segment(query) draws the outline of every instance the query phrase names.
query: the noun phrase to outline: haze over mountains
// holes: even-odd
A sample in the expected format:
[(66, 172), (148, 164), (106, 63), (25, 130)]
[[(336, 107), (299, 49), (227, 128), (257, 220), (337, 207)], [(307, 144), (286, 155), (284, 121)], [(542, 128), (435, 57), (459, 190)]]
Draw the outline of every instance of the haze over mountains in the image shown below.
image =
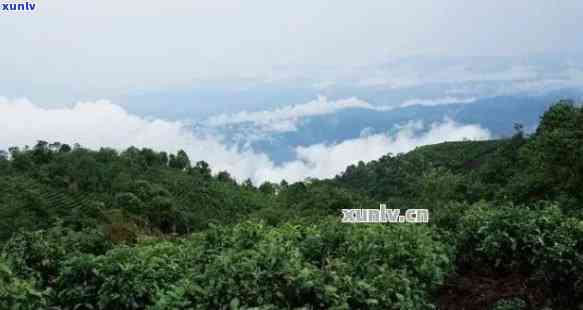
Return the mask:
[[(514, 123), (521, 123), (527, 132), (535, 129), (540, 115), (553, 101), (566, 98), (578, 99), (582, 97), (583, 81), (583, 58), (578, 52), (564, 52), (559, 56), (552, 54), (541, 54), (524, 57), (445, 57), (411, 56), (364, 66), (341, 67), (285, 66), (274, 68), (276, 78), (266, 79), (255, 77), (225, 81), (202, 81), (195, 86), (181, 90), (140, 93), (117, 98), (127, 110), (140, 115), (192, 121), (195, 132), (204, 132), (219, 136), (226, 145), (264, 153), (278, 165), (301, 157), (301, 150), (314, 146), (327, 149), (348, 140), (355, 142), (367, 136), (394, 134), (406, 124), (417, 124), (415, 135), (428, 132), (432, 124), (451, 123), (479, 126), (488, 131), (491, 138), (512, 135)], [(180, 108), (167, 109), (169, 103)], [(449, 137), (439, 137), (439, 142)], [(394, 152), (404, 151), (396, 148)]]
[(419, 100), (391, 106), (374, 105), (366, 101), (355, 98), (336, 100), (320, 97), (307, 103), (254, 112), (241, 111), (236, 113), (215, 115), (195, 122), (187, 121), (188, 113), (180, 120), (165, 120), (155, 115), (143, 117), (126, 110), (127, 108), (104, 101), (80, 103), (70, 106), (48, 108), (25, 100), (0, 100), (0, 120), (4, 129), (0, 135), (0, 150), (16, 145), (33, 145), (38, 140), (78, 143), (84, 146), (97, 149), (105, 145), (122, 149), (133, 145), (171, 151), (184, 149), (194, 161), (205, 160), (215, 167), (215, 171), (228, 170), (239, 181), (250, 179), (257, 184), (269, 180), (278, 182), (282, 180), (297, 181), (310, 177), (329, 178), (341, 172), (348, 165), (363, 161), (375, 160), (388, 153), (408, 152), (418, 146), (446, 141), (481, 140), (513, 135), (513, 124), (520, 122), (528, 133), (536, 128), (540, 115), (555, 101), (565, 98), (579, 99), (583, 97), (581, 91), (576, 89), (562, 89), (541, 94), (523, 94), (466, 99)]
[(521, 123), (531, 132), (545, 108), (558, 98), (580, 99), (583, 86), (583, 42), (576, 24), (583, 16), (581, 1), (554, 2), (530, 0), (480, 2), (468, 6), (466, 1), (454, 0), (442, 5), (425, 1), (370, 1), (366, 6), (355, 2), (304, 1), (282, 4), (223, 1), (175, 1), (161, 12), (157, 5), (106, 0), (79, 8), (71, 15), (69, 1), (54, 0), (50, 6), (37, 9), (34, 16), (5, 15), (0, 23), (6, 43), (2, 48), (0, 86), (0, 115), (0, 149), (35, 144), (37, 139), (75, 143), (94, 148), (109, 146), (124, 148), (133, 145), (171, 151), (185, 148), (192, 160), (206, 160), (219, 170), (230, 170), (238, 180), (299, 180), (309, 177), (331, 177), (350, 163), (375, 159), (386, 153), (405, 152), (423, 144), (462, 139), (488, 139), (512, 134), (514, 123)]
[(566, 98), (581, 98), (581, 91), (568, 89), (537, 96), (502, 96), (473, 100), (461, 103), (454, 100), (434, 103), (430, 99), (423, 103), (392, 108), (384, 107), (376, 107), (357, 99), (334, 101), (328, 101), (324, 97), (306, 104), (283, 109), (251, 113), (241, 113), (212, 118), (206, 122), (202, 122), (201, 126), (208, 126), (226, 135), (226, 141), (243, 146), (249, 144), (253, 149), (265, 152), (277, 163), (295, 159), (295, 147), (319, 144), (334, 145), (346, 140), (359, 139), (380, 134), (396, 135), (403, 127), (414, 127), (417, 135), (431, 130), (431, 126), (451, 122), (468, 125), (478, 125), (489, 132), (492, 138), (499, 137), (508, 137), (514, 133), (513, 124), (522, 124), (527, 132), (533, 131), (537, 125), (541, 114), (555, 101)]

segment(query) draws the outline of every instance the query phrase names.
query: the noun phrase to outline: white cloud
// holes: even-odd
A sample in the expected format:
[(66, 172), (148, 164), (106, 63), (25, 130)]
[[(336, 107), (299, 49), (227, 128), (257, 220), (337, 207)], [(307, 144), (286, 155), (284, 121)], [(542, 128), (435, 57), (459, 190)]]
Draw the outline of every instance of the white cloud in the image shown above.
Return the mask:
[(442, 98), (428, 99), (414, 99), (408, 100), (402, 103), (399, 107), (406, 107), (418, 105), (423, 106), (432, 106), (452, 104), (467, 103), (472, 103), (476, 101), (476, 98), (467, 98), (447, 97)]
[[(341, 173), (349, 165), (361, 160), (365, 162), (377, 159), (388, 153), (398, 154), (410, 151), (421, 145), (433, 144), (448, 141), (458, 141), (466, 139), (475, 140), (491, 139), (490, 132), (476, 125), (462, 125), (446, 118), (443, 122), (426, 125), (419, 121), (410, 122), (406, 125), (399, 128), (395, 135), (381, 134), (372, 135), (344, 141), (340, 143), (332, 145), (319, 144), (306, 147), (298, 147), (296, 151), (298, 160), (273, 169), (257, 171), (256, 179), (271, 179), (278, 180), (284, 178), (295, 180), (300, 180), (307, 177), (322, 178), (330, 177)], [(428, 130), (422, 133), (424, 129)]]
[(156, 119), (148, 120), (128, 113), (121, 107), (105, 101), (99, 101), (92, 103), (78, 103), (69, 108), (44, 109), (25, 100), (10, 101), (6, 99), (0, 99), (0, 149), (5, 149), (12, 146), (34, 145), (37, 140), (56, 141), (69, 144), (78, 143), (86, 147), (94, 149), (105, 146), (123, 149), (131, 146), (146, 147), (173, 152), (183, 148), (190, 155), (193, 161), (204, 160), (212, 164), (215, 170), (227, 170), (242, 179), (252, 176), (254, 170), (273, 165), (266, 155), (254, 153), (250, 150), (239, 150), (222, 144), (220, 137), (194, 134), (185, 123), (167, 121)]
[[(357, 108), (378, 111), (388, 111), (394, 109), (394, 107), (388, 106), (376, 106), (356, 98), (352, 98), (334, 101), (329, 101), (325, 96), (321, 96), (317, 99), (304, 104), (285, 106), (271, 110), (267, 110), (252, 112), (243, 111), (232, 114), (222, 114), (211, 117), (201, 123), (201, 126), (221, 128), (228, 127), (234, 125), (249, 124), (252, 128), (245, 128), (247, 135), (251, 134), (257, 138), (264, 139), (268, 135), (275, 133), (289, 132), (296, 131), (304, 118), (315, 116), (333, 114), (345, 109), (350, 109)], [(473, 103), (477, 98), (460, 98), (449, 96), (446, 97), (431, 99), (409, 99), (396, 107), (407, 107), (417, 105), (430, 106), (461, 103)], [(243, 130), (243, 127), (239, 127), (238, 130)]]
[(502, 91), (507, 93), (520, 92), (526, 92), (534, 94), (540, 94), (551, 91), (559, 90), (567, 88), (572, 88), (583, 89), (583, 70), (576, 68), (568, 68), (560, 72), (554, 77), (530, 80), (516, 81), (510, 84), (504, 89)]
[[(201, 78), (270, 75), (270, 68), (283, 65), (293, 66), (308, 64), (347, 66), (379, 61), (392, 57), (412, 55), (412, 51), (430, 51), (434, 55), (520, 55), (545, 51), (581, 50), (582, 42), (576, 22), (583, 16), (583, 4), (577, 0), (549, 1), (542, 0), (486, 1), (472, 2), (453, 0), (443, 2), (383, 0), (357, 1), (259, 1), (225, 0), (206, 1), (178, 0), (167, 2), (148, 0), (117, 1), (113, 0), (87, 1), (82, 5), (71, 4), (71, 0), (52, 0), (48, 5), (39, 5), (37, 11), (23, 22), (23, 15), (4, 14), (0, 22), (0, 32), (3, 42), (0, 66), (5, 74), (0, 77), (0, 81), (29, 81), (31, 74), (39, 84), (55, 84), (66, 89), (108, 89), (123, 90), (145, 86), (156, 87), (186, 83), (197, 77)], [(69, 42), (77, 42), (72, 49)]]
[(318, 99), (304, 104), (287, 106), (271, 110), (252, 112), (243, 111), (233, 114), (223, 114), (211, 117), (202, 123), (204, 125), (214, 127), (247, 123), (251, 123), (262, 132), (284, 132), (297, 130), (297, 125), (302, 118), (321, 115), (332, 114), (344, 109), (359, 108), (377, 110), (386, 110), (391, 108), (385, 107), (376, 107), (366, 102), (356, 98), (352, 98), (335, 101), (328, 101), (326, 97), (320, 96)]
[(321, 91), (334, 86), (338, 83), (334, 81), (320, 81), (312, 84), (312, 88)]
[(377, 72), (371, 77), (368, 76), (362, 79), (356, 81), (356, 85), (363, 87), (379, 87), (384, 88), (395, 89), (411, 87), (421, 85), (425, 82), (417, 76), (417, 74), (409, 72), (400, 72), (396, 75), (395, 72)]
[[(121, 107), (105, 101), (99, 101), (92, 103), (78, 103), (70, 107), (48, 109), (40, 107), (24, 99), (18, 100), (10, 100), (0, 97), (0, 149), (6, 149), (11, 146), (34, 145), (37, 140), (56, 141), (64, 143), (79, 143), (86, 147), (94, 149), (105, 146), (123, 149), (130, 146), (145, 147), (173, 152), (183, 148), (193, 161), (206, 160), (215, 171), (227, 170), (239, 180), (250, 178), (256, 183), (269, 180), (278, 182), (283, 179), (294, 182), (308, 177), (327, 178), (341, 172), (350, 164), (361, 160), (366, 161), (376, 159), (389, 152), (396, 153), (409, 151), (420, 145), (464, 139), (486, 139), (490, 137), (489, 132), (476, 125), (461, 125), (449, 120), (427, 126), (418, 121), (399, 128), (395, 135), (380, 134), (370, 135), (332, 145), (321, 144), (296, 148), (297, 159), (280, 165), (275, 165), (266, 154), (258, 153), (248, 148), (229, 147), (223, 144), (220, 136), (198, 133), (194, 133), (190, 127), (180, 122), (173, 122), (157, 119), (145, 119), (128, 113)], [(350, 100), (344, 103), (350, 105)]]

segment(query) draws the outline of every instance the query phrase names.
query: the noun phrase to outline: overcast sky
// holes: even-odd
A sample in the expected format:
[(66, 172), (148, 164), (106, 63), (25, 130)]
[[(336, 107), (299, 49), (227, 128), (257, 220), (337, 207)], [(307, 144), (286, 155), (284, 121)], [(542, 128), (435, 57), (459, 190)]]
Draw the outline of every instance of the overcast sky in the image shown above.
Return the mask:
[[(297, 158), (277, 166), (266, 154), (225, 144), (222, 136), (195, 132), (182, 119), (201, 114), (203, 106), (224, 106), (228, 112), (210, 119), (215, 126), (249, 121), (266, 132), (294, 131), (298, 120), (305, 116), (331, 114), (344, 108), (388, 109), (400, 105), (432, 105), (454, 102), (473, 103), (475, 90), (483, 88), (491, 95), (491, 86), (514, 89), (554, 89), (583, 86), (583, 58), (563, 55), (582, 56), (583, 44), (579, 23), (583, 18), (583, 0), (505, 0), (471, 1), (463, 0), (279, 1), (247, 0), (169, 1), (97, 0), (93, 1), (27, 0), (37, 4), (34, 12), (0, 12), (0, 149), (16, 145), (32, 145), (38, 140), (78, 143), (88, 147), (112, 146), (121, 149), (132, 145), (170, 151), (185, 149), (193, 160), (207, 160), (215, 171), (227, 169), (240, 180), (300, 180), (306, 177), (331, 177), (353, 162), (378, 158), (383, 154), (405, 152), (419, 145), (464, 139), (488, 139), (491, 133), (477, 124), (461, 124), (449, 119), (433, 124), (414, 119), (394, 135), (380, 133), (337, 142), (292, 147)], [(353, 92), (361, 87), (386, 91), (413, 88), (410, 100), (400, 103), (391, 96), (365, 101), (356, 98), (329, 102), (324, 99), (307, 102), (306, 98), (333, 85), (347, 98), (358, 97)], [(291, 105), (260, 112), (240, 112), (241, 108), (258, 100), (270, 105)], [(255, 83), (268, 86), (238, 97), (230, 88), (246, 87)], [(177, 111), (181, 119), (169, 120), (162, 115), (145, 111)], [(550, 63), (560, 71), (547, 74), (542, 63)], [(139, 100), (137, 109), (128, 101), (119, 105), (125, 96)], [(316, 85), (309, 91), (298, 91), (300, 85)], [(494, 66), (483, 65), (493, 59)], [(112, 103), (95, 99), (114, 99)], [(426, 84), (434, 87), (420, 91)], [(541, 59), (530, 55), (546, 55)]]
[(195, 1), (191, 0), (157, 1), (110, 0), (86, 1), (43, 0), (38, 2), (34, 13), (0, 12), (0, 91), (12, 87), (33, 93), (57, 91), (79, 93), (89, 90), (106, 96), (114, 91), (152, 90), (191, 84), (194, 80), (224, 78), (268, 78), (280, 68), (299, 65), (341, 67), (375, 63), (415, 55), (510, 56), (580, 50), (583, 46), (583, 37), (580, 33), (580, 22), (583, 18), (583, 1), (575, 0), (550, 1), (546, 0), (478, 1), (456, 0), (438, 1), (402, 0), (336, 1), (303, 0), (289, 1), (229, 0)]

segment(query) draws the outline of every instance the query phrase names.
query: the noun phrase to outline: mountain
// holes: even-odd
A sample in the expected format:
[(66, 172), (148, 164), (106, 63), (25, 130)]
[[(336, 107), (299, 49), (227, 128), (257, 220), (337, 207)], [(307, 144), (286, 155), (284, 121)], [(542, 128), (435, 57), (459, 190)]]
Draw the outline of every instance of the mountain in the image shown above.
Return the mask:
[[(522, 124), (527, 132), (532, 132), (538, 125), (540, 116), (554, 102), (561, 99), (570, 98), (577, 100), (583, 98), (583, 92), (576, 90), (563, 90), (539, 96), (502, 96), (479, 99), (471, 103), (456, 103), (431, 106), (423, 105), (416, 105), (392, 109), (386, 111), (361, 108), (350, 108), (341, 110), (333, 114), (320, 115), (307, 117), (298, 122), (295, 130), (280, 132), (271, 132), (260, 136), (256, 140), (252, 140), (250, 144), (254, 150), (268, 154), (276, 163), (280, 163), (292, 160), (296, 157), (295, 148), (299, 146), (307, 146), (317, 144), (331, 144), (361, 137), (364, 129), (367, 134), (383, 133), (394, 134), (399, 127), (411, 121), (421, 121), (427, 124), (443, 122), (446, 118), (462, 124), (476, 124), (490, 131), (493, 137), (508, 137), (514, 135), (514, 123)], [(233, 144), (245, 144), (249, 142), (244, 133), (249, 132), (249, 123), (248, 124), (231, 125), (222, 132), (227, 134), (227, 141)]]

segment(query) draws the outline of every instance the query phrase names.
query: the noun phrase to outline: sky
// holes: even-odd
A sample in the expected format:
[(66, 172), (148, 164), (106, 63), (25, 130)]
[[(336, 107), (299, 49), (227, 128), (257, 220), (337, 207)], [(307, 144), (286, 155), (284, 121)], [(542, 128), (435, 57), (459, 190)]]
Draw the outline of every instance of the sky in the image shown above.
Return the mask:
[[(346, 1), (299, 0), (293, 1), (235, 0), (116, 1), (110, 0), (90, 1), (38, 0), (35, 12), (0, 12), (0, 34), (3, 42), (0, 51), (0, 85), (20, 90), (20, 96), (31, 96), (25, 92), (46, 93), (46, 97), (59, 93), (95, 97), (134, 92), (171, 89), (209, 81), (242, 80), (273, 80), (284, 78), (298, 68), (303, 71), (327, 68), (340, 74), (347, 68), (374, 64), (397, 58), (419, 55), (446, 56), (521, 56), (542, 53), (558, 53), (583, 49), (583, 40), (577, 24), (583, 17), (583, 2), (575, 0), (550, 1), (540, 0), (441, 1), (417, 0), (406, 1), (390, 0)], [(17, 96), (19, 91), (5, 95)]]
[[(0, 12), (0, 150), (15, 145), (33, 145), (38, 139), (81, 144), (90, 148), (143, 146), (169, 151), (185, 149), (193, 161), (206, 160), (218, 171), (229, 170), (237, 179), (298, 181), (306, 177), (332, 177), (352, 162), (373, 160), (387, 153), (405, 152), (423, 144), (465, 139), (489, 139), (492, 135), (478, 124), (461, 124), (448, 118), (430, 124), (416, 118), (400, 126), (394, 134), (382, 133), (368, 134), (349, 140), (294, 146), (295, 160), (276, 165), (268, 156), (253, 149), (225, 144), (220, 132), (198, 132), (188, 125), (196, 117), (210, 128), (250, 123), (265, 133), (293, 131), (303, 117), (332, 114), (355, 107), (383, 111), (411, 105), (432, 106), (453, 103), (472, 104), (480, 95), (570, 87), (583, 88), (583, 40), (578, 23), (583, 19), (583, 2), (579, 0), (498, 0), (480, 1), (384, 0), (350, 1), (299, 0), (293, 1), (244, 0), (101, 1), (29, 0), (37, 5), (33, 12)], [(334, 95), (328, 100), (320, 95)]]

